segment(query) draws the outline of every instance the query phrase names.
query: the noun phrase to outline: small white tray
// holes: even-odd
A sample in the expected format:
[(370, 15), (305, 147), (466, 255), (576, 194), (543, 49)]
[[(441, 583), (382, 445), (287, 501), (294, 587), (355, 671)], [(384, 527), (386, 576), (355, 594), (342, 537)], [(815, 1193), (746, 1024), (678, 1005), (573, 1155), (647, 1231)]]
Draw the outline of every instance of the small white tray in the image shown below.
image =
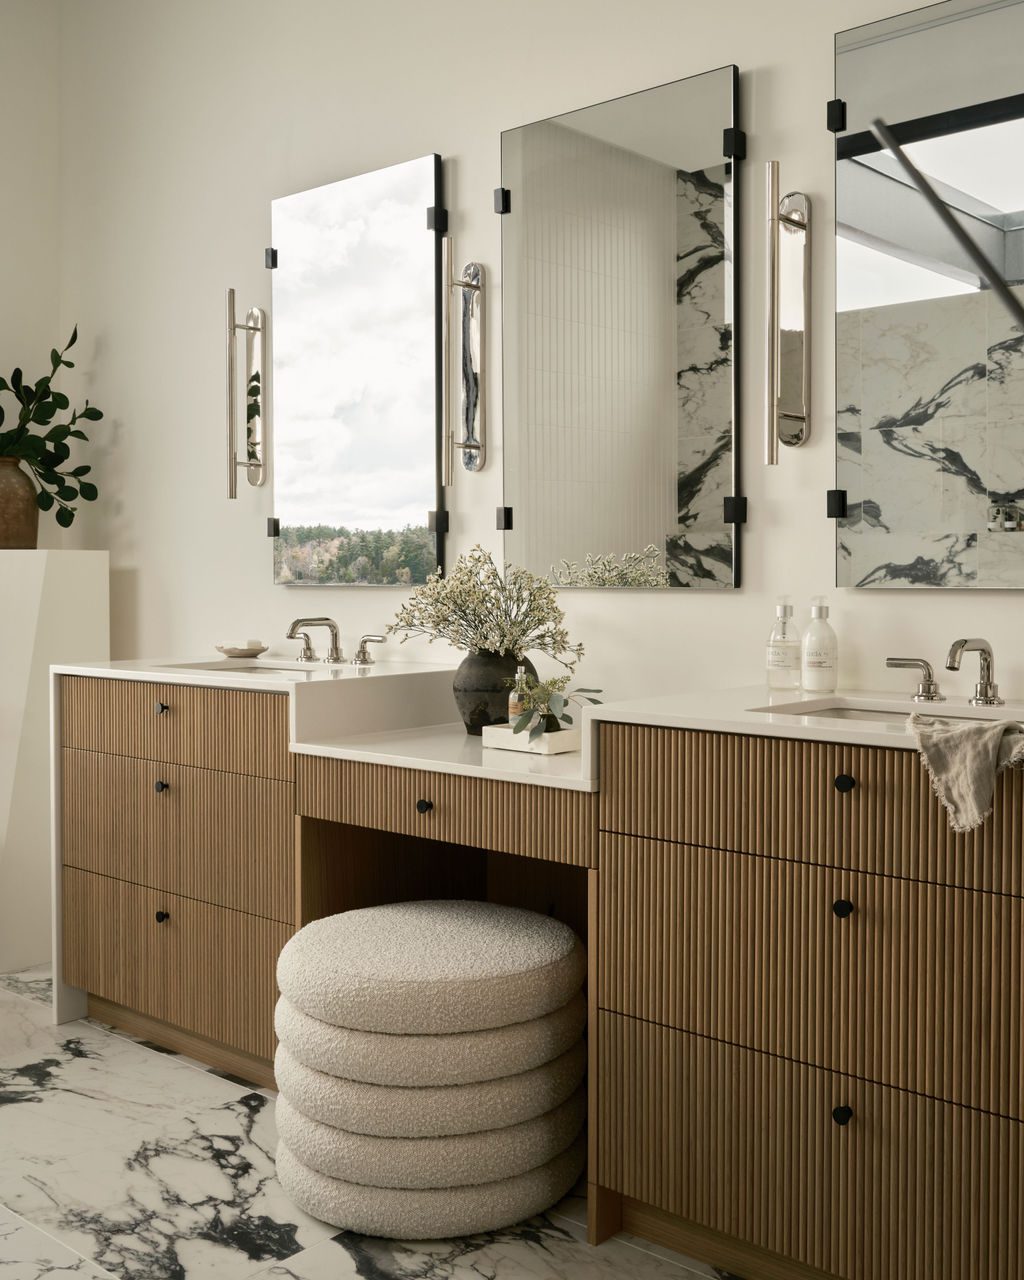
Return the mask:
[(500, 725), (484, 726), (482, 733), (482, 743), (485, 748), (517, 751), (545, 755), (553, 755), (573, 752), (581, 750), (581, 730), (577, 728), (568, 728), (552, 733), (545, 733), (530, 743), (528, 731), (515, 734), (511, 725)]

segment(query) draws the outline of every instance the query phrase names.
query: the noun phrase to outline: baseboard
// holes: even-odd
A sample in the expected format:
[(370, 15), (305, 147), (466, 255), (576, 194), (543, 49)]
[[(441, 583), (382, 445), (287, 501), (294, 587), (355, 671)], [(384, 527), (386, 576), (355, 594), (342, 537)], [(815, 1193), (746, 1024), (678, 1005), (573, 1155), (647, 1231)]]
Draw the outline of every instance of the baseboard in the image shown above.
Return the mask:
[(173, 1051), (193, 1058), (219, 1071), (226, 1072), (258, 1087), (277, 1089), (271, 1062), (232, 1048), (90, 994), (88, 998), (88, 1016)]
[(697, 1260), (733, 1273), (748, 1280), (836, 1280), (829, 1274), (793, 1261), (693, 1223), (650, 1205), (623, 1196), (621, 1229), (625, 1232), (669, 1248)]

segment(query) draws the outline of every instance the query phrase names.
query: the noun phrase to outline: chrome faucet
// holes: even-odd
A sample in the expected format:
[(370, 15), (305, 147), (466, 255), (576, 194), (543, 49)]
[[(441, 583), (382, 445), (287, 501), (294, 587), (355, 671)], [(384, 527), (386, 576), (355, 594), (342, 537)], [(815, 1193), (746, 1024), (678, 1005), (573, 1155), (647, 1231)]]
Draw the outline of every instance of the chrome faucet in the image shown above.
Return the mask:
[(286, 638), (303, 640), (303, 644), (298, 661), (303, 662), (312, 662), (317, 660), (317, 656), (311, 645), (310, 638), (306, 629), (315, 626), (323, 626), (329, 629), (330, 643), (325, 662), (331, 664), (340, 663), (344, 660), (340, 646), (338, 625), (331, 619), (324, 617), (300, 618), (293, 621), (286, 634)]
[(934, 677), (934, 672), (929, 662), (923, 659), (915, 658), (890, 657), (886, 659), (886, 668), (900, 668), (915, 669), (919, 671), (920, 675), (917, 691), (913, 696), (912, 701), (919, 703), (928, 703), (941, 702), (945, 700)]
[(352, 661), (353, 666), (365, 666), (374, 665), (375, 659), (369, 654), (368, 643), (382, 644), (386, 643), (387, 637), (379, 634), (366, 634), (361, 637), (357, 651)]
[(987, 640), (979, 638), (963, 638), (955, 641), (951, 647), (946, 663), (947, 670), (959, 671), (963, 652), (978, 651), (980, 660), (980, 678), (975, 687), (975, 696), (970, 699), (970, 706), (992, 706), (1003, 705), (1004, 701), (999, 695), (998, 686), (994, 681), (994, 659), (991, 646)]

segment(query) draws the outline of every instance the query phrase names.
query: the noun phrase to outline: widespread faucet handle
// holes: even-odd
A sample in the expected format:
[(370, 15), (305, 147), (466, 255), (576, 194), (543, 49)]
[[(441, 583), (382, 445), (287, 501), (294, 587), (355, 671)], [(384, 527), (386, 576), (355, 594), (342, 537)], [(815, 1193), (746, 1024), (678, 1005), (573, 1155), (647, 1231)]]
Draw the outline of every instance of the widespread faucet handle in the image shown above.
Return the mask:
[(918, 670), (921, 674), (917, 690), (912, 699), (914, 702), (927, 703), (941, 702), (945, 700), (934, 677), (934, 671), (930, 663), (922, 658), (889, 657), (885, 660), (887, 668), (912, 669)]
[(317, 661), (317, 657), (312, 645), (310, 636), (308, 632), (301, 630), (296, 630), (294, 635), (287, 637), (300, 640), (302, 644), (297, 660), (300, 662), (307, 662), (311, 663)]
[(378, 644), (383, 644), (387, 642), (387, 636), (376, 634), (366, 634), (361, 637), (356, 653), (352, 661), (352, 665), (361, 666), (374, 665), (375, 659), (371, 656), (367, 646), (371, 643)]

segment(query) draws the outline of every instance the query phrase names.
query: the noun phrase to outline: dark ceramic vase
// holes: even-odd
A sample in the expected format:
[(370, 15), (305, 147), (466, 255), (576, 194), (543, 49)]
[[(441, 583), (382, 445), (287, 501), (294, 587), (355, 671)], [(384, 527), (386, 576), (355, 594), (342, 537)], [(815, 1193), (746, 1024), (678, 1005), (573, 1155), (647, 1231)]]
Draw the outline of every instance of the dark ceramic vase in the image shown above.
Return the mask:
[(469, 734), (481, 735), (483, 726), (508, 723), (508, 699), (518, 666), (523, 666), (528, 674), (536, 678), (536, 669), (528, 658), (518, 658), (512, 654), (501, 655), (491, 652), (471, 652), (463, 659), (454, 676), (453, 689), (456, 703)]
[(36, 488), (28, 474), (20, 468), (18, 458), (0, 457), (0, 549), (33, 549), (37, 547), (39, 509), (36, 498)]

